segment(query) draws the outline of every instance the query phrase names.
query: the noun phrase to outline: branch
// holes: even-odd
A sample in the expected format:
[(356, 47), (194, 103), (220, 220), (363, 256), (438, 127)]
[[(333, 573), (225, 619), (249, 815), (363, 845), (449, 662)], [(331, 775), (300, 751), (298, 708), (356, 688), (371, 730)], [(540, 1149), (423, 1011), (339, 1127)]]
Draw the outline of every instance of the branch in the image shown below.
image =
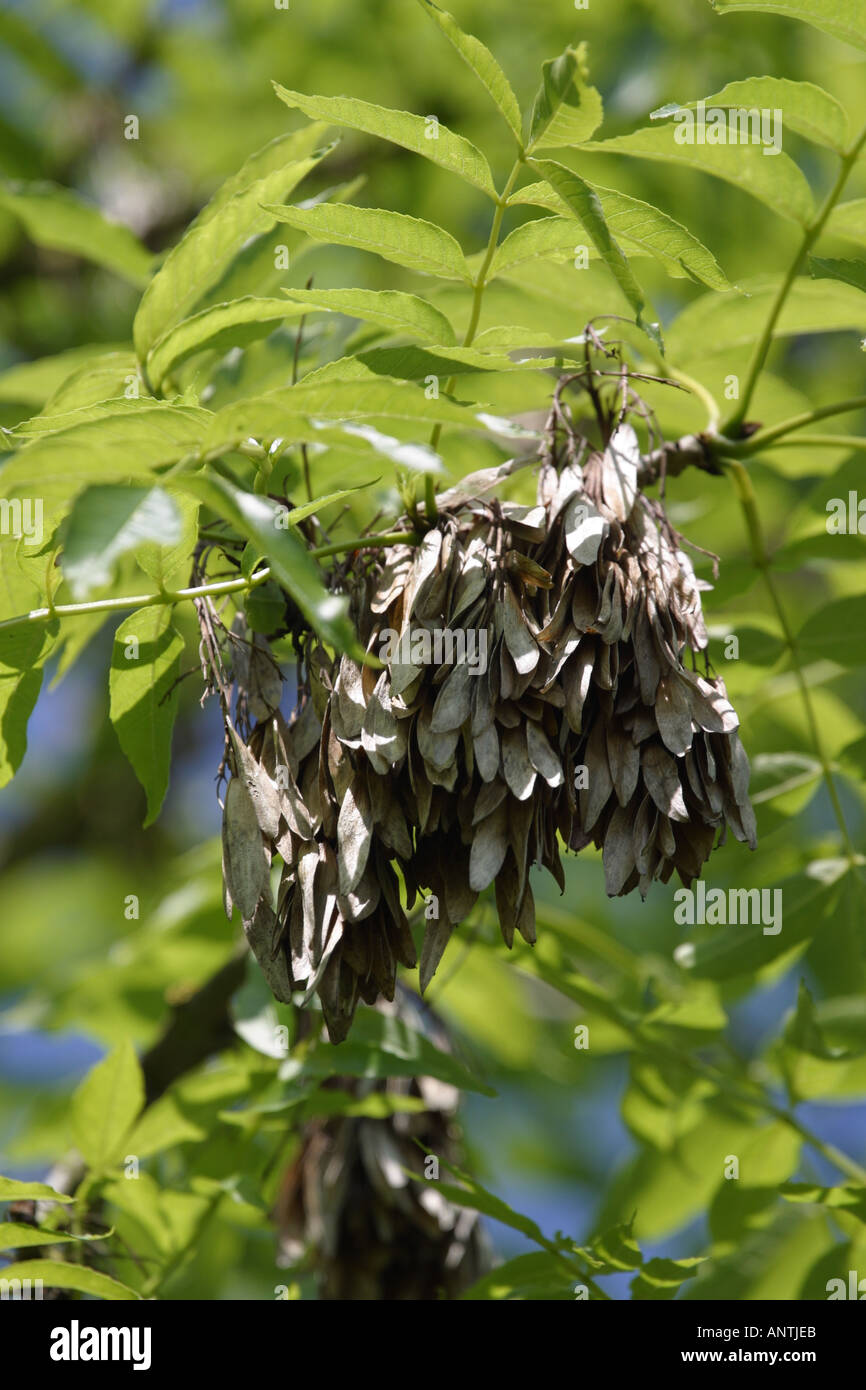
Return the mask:
[[(791, 433), (824, 419), (858, 410), (866, 409), (866, 395), (847, 399), (805, 412), (758, 431), (745, 440), (724, 442), (725, 453), (740, 458), (756, 454)], [(844, 437), (825, 436), (824, 438), (843, 443)], [(802, 441), (790, 441), (796, 443)]]
[(849, 833), (835, 784), (831, 763), (825, 752), (810, 692), (801, 666), (796, 637), (789, 621), (772, 573), (771, 562), (751, 480), (742, 463), (735, 459), (722, 460), (733, 480), (745, 518), (751, 542), (754, 564), (762, 575), (778, 618), (795, 673), (815, 754), (820, 764), (850, 867), (856, 870), (858, 863), (856, 852)]
[(745, 388), (736, 413), (726, 424), (722, 433), (737, 436), (746, 417), (753, 395), (766, 362), (778, 322), (803, 261), (820, 236), (844, 189), (845, 185), (866, 141), (866, 126), (864, 126), (853, 144), (843, 156), (837, 178), (818, 212), (805, 228), (800, 246), (772, 304), (768, 320), (754, 350), (750, 364)]
[[(174, 591), (165, 590), (143, 595), (131, 595), (76, 604), (62, 604), (31, 610), (27, 613), (0, 622), (0, 630), (10, 629), (33, 622), (47, 622), (59, 617), (71, 617), (95, 613), (163, 605), (173, 605), (186, 600), (198, 600), (206, 597), (247, 591), (265, 582), (271, 575), (270, 567), (262, 567), (248, 579), (242, 578)], [(422, 538), (415, 532), (394, 532), (372, 536), (364, 536), (309, 551), (311, 558), (318, 559), (364, 549), (372, 549), (398, 544), (418, 544)]]

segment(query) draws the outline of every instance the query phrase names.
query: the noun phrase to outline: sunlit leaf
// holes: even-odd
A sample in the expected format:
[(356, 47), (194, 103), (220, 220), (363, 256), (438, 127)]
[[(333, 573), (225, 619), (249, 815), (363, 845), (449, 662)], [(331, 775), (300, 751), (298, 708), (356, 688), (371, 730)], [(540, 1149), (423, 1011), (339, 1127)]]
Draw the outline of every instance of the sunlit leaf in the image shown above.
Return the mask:
[[(214, 198), (187, 230), (180, 242), (170, 251), (142, 297), (133, 326), (134, 343), (140, 359), (144, 360), (153, 345), (170, 327), (189, 315), (207, 288), (217, 280), (249, 238), (272, 228), (276, 219), (266, 206), (285, 199), (328, 152), (327, 148), (311, 153), (309, 129), (280, 138), (251, 158), (244, 167)], [(312, 129), (315, 136), (321, 136), (321, 126)]]
[(429, 275), (470, 282), (471, 275), (462, 250), (456, 239), (439, 226), (408, 215), (391, 211), (333, 204), (325, 204), (315, 207), (269, 207), (269, 211), (276, 220), (296, 227), (315, 240), (352, 246), (373, 253), (402, 266)]
[(123, 1145), (144, 1103), (144, 1082), (140, 1066), (132, 1044), (126, 1041), (95, 1066), (76, 1090), (71, 1103), (71, 1131), (74, 1144), (90, 1167), (98, 1173), (114, 1165), (123, 1157)]
[(171, 754), (171, 740), (178, 699), (177, 680), (184, 643), (172, 624), (170, 609), (163, 604), (137, 610), (122, 621), (115, 634), (109, 683), (110, 697), (110, 717), (122, 748), (147, 794), (146, 826), (158, 816), (168, 785)]
[(824, 258), (809, 256), (809, 266), (812, 277), (817, 280), (832, 279), (866, 292), (866, 260)]
[(507, 77), (494, 57), (482, 42), (474, 36), (461, 30), (453, 16), (430, 0), (419, 0), (423, 8), (451, 42), (458, 53), (482, 82), (518, 140), (521, 140), (522, 122), (519, 104)]
[(476, 186), (493, 198), (497, 196), (489, 166), (481, 152), (464, 137), (454, 134), (434, 118), (388, 109), (355, 98), (310, 96), (290, 90), (275, 82), (274, 89), (277, 95), (286, 105), (300, 110), (311, 119), (323, 120), (332, 125), (344, 126), (386, 139), (428, 159)]
[(140, 287), (146, 283), (152, 256), (127, 227), (110, 220), (96, 207), (71, 190), (49, 183), (0, 183), (0, 205), (18, 219), (30, 239), (43, 246), (87, 259), (115, 272)]
[[(841, 153), (846, 149), (848, 138), (848, 118), (842, 106), (835, 98), (815, 84), (774, 77), (754, 77), (729, 83), (721, 90), (703, 99), (677, 105), (680, 110), (703, 107), (706, 111), (724, 109), (738, 116), (738, 132), (754, 139), (770, 140), (775, 136), (774, 117), (777, 111), (785, 130), (790, 129), (819, 144), (824, 145)], [(766, 129), (761, 126), (762, 113), (768, 113), (771, 122)], [(661, 109), (664, 115), (670, 114), (670, 107)]]
[[(655, 256), (672, 276), (691, 279), (714, 289), (724, 292), (733, 288), (709, 250), (683, 226), (650, 204), (620, 192), (591, 184), (592, 189), (598, 197), (606, 220), (611, 230), (622, 242), (625, 250), (633, 254), (637, 251)], [(568, 211), (568, 206), (549, 184), (543, 183), (529, 184), (510, 197), (509, 204), (534, 204), (558, 212)]]
[(857, 47), (866, 49), (866, 17), (858, 0), (711, 0), (714, 9), (721, 14), (757, 11), (798, 19)]
[(25, 1261), (8, 1265), (2, 1270), (2, 1276), (6, 1281), (19, 1280), (40, 1281), (44, 1288), (70, 1289), (107, 1301), (131, 1301), (141, 1297), (134, 1290), (107, 1275), (82, 1264), (63, 1263), (49, 1259)]
[(645, 323), (642, 315), (645, 307), (645, 298), (629, 267), (627, 259), (611, 234), (603, 213), (599, 197), (580, 177), (562, 165), (550, 160), (534, 161), (534, 165), (562, 199), (582, 225), (635, 312), (638, 324), (643, 327), (656, 344), (660, 342), (658, 323)]
[(539, 150), (579, 145), (588, 140), (601, 123), (603, 113), (601, 98), (597, 90), (586, 82), (587, 73), (584, 44), (577, 48), (569, 47), (559, 57), (544, 64), (542, 84), (536, 97), (531, 116), (528, 151), (533, 154)]
[(147, 540), (171, 545), (181, 538), (181, 518), (172, 499), (160, 488), (144, 489), (96, 486), (88, 488), (76, 499), (64, 530), (62, 567), (75, 601), (86, 599), (91, 591), (110, 583), (118, 558)]
[(660, 127), (650, 127), (625, 135), (582, 145), (582, 151), (604, 154), (616, 154), (683, 165), (696, 169), (733, 184), (765, 203), (781, 216), (806, 225), (813, 214), (813, 199), (808, 183), (797, 165), (782, 151), (768, 155), (761, 146), (753, 144), (714, 144), (688, 143), (682, 136), (685, 126), (669, 123)]

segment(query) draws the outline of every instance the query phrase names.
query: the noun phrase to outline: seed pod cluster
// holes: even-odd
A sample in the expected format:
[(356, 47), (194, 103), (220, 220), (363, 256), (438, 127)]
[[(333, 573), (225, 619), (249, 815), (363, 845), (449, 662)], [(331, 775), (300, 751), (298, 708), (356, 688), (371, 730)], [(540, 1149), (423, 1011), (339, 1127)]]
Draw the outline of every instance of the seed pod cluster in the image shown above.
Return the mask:
[[(421, 1101), (423, 1109), (399, 1110), (383, 1118), (335, 1116), (308, 1121), (302, 1132), (300, 1150), (283, 1177), (274, 1214), (282, 1260), (289, 1265), (311, 1256), (321, 1298), (328, 1300), (429, 1300), (458, 1297), (486, 1271), (490, 1253), (477, 1212), (456, 1206), (443, 1195), (437, 1182), (409, 1177), (425, 1168), (425, 1153), (452, 1164), (461, 1162), (461, 1136), (456, 1117), (460, 1094), (454, 1086), (429, 1076), (372, 1080), (338, 1076), (329, 1085), (361, 1099), (380, 1092), (389, 1098)], [(381, 1003), (376, 1007), (428, 1036), (440, 1052), (450, 1051), (448, 1037), (438, 1020), (413, 997), (401, 989), (393, 1005)]]
[[(607, 893), (621, 895), (677, 873), (688, 886), (727, 829), (754, 847), (755, 823), (748, 797), (749, 767), (723, 681), (697, 662), (707, 645), (698, 579), (661, 505), (642, 493), (639, 440), (629, 423), (620, 423), (603, 450), (542, 456), (535, 506), (499, 501), (494, 494), (516, 465), (484, 470), (438, 498), (438, 520), (417, 546), (397, 545), (370, 560), (357, 555), (345, 577), (359, 639), (382, 669), (315, 650), (308, 663), (309, 696), (289, 726), (278, 712), (259, 723), (247, 748), (234, 738), (237, 774), (228, 787), (225, 819), (243, 827), (242, 869), (229, 831), (225, 857), (227, 892), (240, 906), (251, 944), (279, 999), (299, 987), (318, 992), (331, 1040), (345, 1038), (358, 1000), (393, 999), (398, 966), (417, 963), (406, 912), (421, 897), (426, 923), (420, 966), (422, 992), (432, 978), (453, 930), (470, 912), (479, 894), (493, 884), (503, 938), (535, 941), (535, 910), (529, 870), (541, 864), (564, 890), (559, 840), (575, 852), (591, 843), (602, 849)], [(272, 852), (285, 863), (276, 913), (265, 889)]]

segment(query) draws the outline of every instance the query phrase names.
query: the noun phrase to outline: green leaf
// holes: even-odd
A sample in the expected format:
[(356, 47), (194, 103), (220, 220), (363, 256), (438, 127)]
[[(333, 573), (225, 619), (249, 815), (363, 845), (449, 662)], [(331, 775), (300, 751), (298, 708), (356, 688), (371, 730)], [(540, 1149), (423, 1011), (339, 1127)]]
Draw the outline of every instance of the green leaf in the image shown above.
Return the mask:
[[(608, 226), (632, 255), (636, 251), (653, 255), (673, 278), (688, 278), (718, 291), (729, 291), (733, 287), (709, 250), (683, 226), (650, 204), (616, 191), (592, 184), (591, 188), (597, 194)], [(568, 211), (568, 206), (548, 183), (535, 183), (524, 187), (510, 197), (509, 204), (533, 204), (561, 213)]]
[(235, 197), (273, 174), (281, 175), (292, 162), (314, 154), (321, 155), (329, 130), (328, 123), (314, 122), (300, 129), (279, 135), (248, 157), (238, 171), (226, 179), (216, 190), (195, 220), (197, 226), (202, 226), (215, 219)]
[[(216, 195), (188, 229), (179, 243), (171, 250), (142, 297), (133, 326), (133, 340), (140, 360), (144, 361), (153, 345), (174, 325), (187, 316), (205, 292), (225, 271), (249, 239), (273, 228), (276, 218), (264, 205), (284, 200), (328, 152), (328, 148), (309, 153), (309, 131), (302, 131), (273, 142), (259, 153)], [(276, 159), (281, 160), (276, 167), (270, 167)]]
[(71, 1139), (92, 1171), (102, 1173), (123, 1158), (125, 1141), (144, 1104), (144, 1079), (133, 1045), (128, 1040), (121, 1044), (90, 1071), (74, 1093), (71, 1104)]
[[(677, 105), (678, 110), (694, 110), (702, 105), (706, 111), (712, 109), (737, 109), (747, 114), (778, 111), (783, 114), (783, 127), (797, 132), (812, 141), (842, 153), (848, 145), (848, 117), (840, 103), (826, 91), (813, 83), (773, 77), (755, 77), (729, 83), (718, 92), (701, 100)], [(651, 116), (672, 114), (671, 107), (667, 106)], [(745, 132), (751, 134), (751, 125), (746, 122)]]
[(394, 1076), (411, 1077), (421, 1075), (434, 1077), (450, 1085), (491, 1096), (496, 1094), (456, 1058), (438, 1050), (428, 1038), (396, 1017), (389, 1017), (365, 1008), (357, 1013), (350, 1036), (336, 1048), (332, 1044), (319, 1041), (313, 1045), (301, 1059), (293, 1058), (282, 1066), (280, 1074), (284, 1080), (305, 1079), (309, 1077), (333, 1077), (337, 1067), (340, 1075), (357, 1076), (373, 1079)]
[(142, 570), (153, 578), (161, 589), (171, 591), (189, 585), (194, 553), (198, 537), (198, 503), (175, 488), (169, 488), (167, 493), (180, 520), (180, 529), (177, 539), (170, 543), (164, 535), (157, 541), (147, 541), (140, 545), (136, 554), (136, 562)]
[(181, 1144), (199, 1142), (207, 1138), (208, 1130), (185, 1112), (183, 1106), (173, 1094), (167, 1094), (148, 1107), (129, 1135), (128, 1150), (140, 1159), (162, 1152), (168, 1148), (175, 1149)]
[(16, 447), (22, 447), (40, 437), (51, 434), (58, 434), (82, 424), (105, 419), (115, 419), (122, 414), (129, 422), (136, 413), (150, 411), (154, 403), (152, 397), (124, 399), (117, 397), (55, 414), (41, 413), (22, 423), (9, 433), (10, 443)]
[(147, 356), (146, 367), (148, 378), (153, 389), (158, 390), (169, 375), (186, 360), (202, 351), (222, 351), (246, 345), (270, 334), (283, 320), (301, 317), (303, 311), (282, 300), (248, 296), (237, 300), (207, 308), (183, 320), (156, 341)]
[(110, 696), (110, 717), (122, 748), (147, 794), (147, 813), (144, 825), (150, 825), (158, 816), (168, 786), (171, 750), (171, 736), (176, 712), (178, 692), (175, 685), (184, 642), (171, 624), (171, 613), (168, 606), (154, 606), (141, 609), (124, 619), (115, 635), (109, 684)]
[(109, 220), (97, 207), (70, 190), (50, 183), (8, 183), (0, 186), (0, 206), (19, 220), (30, 239), (39, 245), (81, 257), (110, 269), (140, 287), (146, 283), (152, 256), (127, 227)]
[(388, 140), (428, 159), (477, 187), (495, 200), (498, 196), (486, 158), (470, 141), (449, 131), (445, 126), (425, 117), (402, 111), (384, 108), (355, 98), (310, 96), (287, 89), (275, 82), (274, 89), (277, 95), (287, 106), (298, 109), (312, 119), (321, 119), (333, 125), (347, 127)]
[(286, 516), (286, 521), (294, 526), (308, 517), (318, 513), (329, 506), (341, 501), (371, 486), (379, 480), (375, 479), (349, 488), (340, 490), (316, 498), (307, 503), (289, 510)]
[(85, 600), (93, 590), (107, 585), (111, 581), (118, 558), (147, 540), (172, 545), (181, 537), (181, 517), (172, 499), (158, 487), (150, 489), (96, 486), (85, 489), (76, 499), (65, 529), (61, 562), (64, 574), (75, 601)]
[(830, 930), (838, 912), (846, 878), (828, 886), (798, 875), (779, 887), (784, 908), (781, 932), (765, 933), (762, 924), (719, 928), (709, 937), (688, 943), (687, 954), (681, 946), (677, 959), (698, 977), (721, 980), (749, 976), (774, 962), (781, 956), (805, 944), (815, 935)]
[(823, 258), (809, 256), (809, 267), (812, 278), (817, 280), (826, 279), (836, 280), (866, 292), (866, 260)]
[(2, 1270), (2, 1277), (6, 1280), (40, 1280), (45, 1288), (70, 1289), (108, 1301), (130, 1301), (139, 1299), (139, 1295), (132, 1289), (108, 1276), (83, 1265), (60, 1262), (46, 1259), (26, 1261), (8, 1265)]
[[(860, 198), (837, 204), (830, 216), (825, 228), (826, 234), (833, 234), (866, 245), (866, 198)], [(4, 378), (0, 378), (0, 392), (3, 387)]]
[(570, 1277), (560, 1257), (545, 1250), (520, 1255), (497, 1266), (460, 1296), (463, 1301), (502, 1301), (525, 1300), (561, 1301), (575, 1299), (574, 1289), (580, 1278), (575, 1271)]
[(32, 496), (33, 478), (39, 477), (39, 491), (44, 503), (45, 534), (50, 536), (75, 495), (88, 483), (148, 481), (155, 467), (176, 462), (196, 450), (210, 413), (196, 408), (164, 403), (127, 403), (98, 419), (89, 420), (37, 438), (17, 451), (4, 465), (0, 477), (0, 492), (7, 496)]
[(861, 1043), (852, 1051), (845, 1047), (831, 1046), (824, 1033), (819, 1012), (808, 989), (801, 980), (796, 1009), (786, 1022), (783, 1040), (772, 1051), (783, 1075), (792, 1104), (810, 1100), (827, 1100), (831, 1098), (866, 1095), (866, 1054)]
[(346, 245), (377, 254), (392, 262), (428, 275), (471, 282), (471, 273), (460, 245), (453, 236), (435, 224), (396, 212), (336, 204), (324, 204), (316, 207), (269, 207), (269, 211), (276, 220), (296, 227), (315, 240)]
[(553, 216), (540, 218), (524, 224), (511, 232), (497, 248), (491, 264), (487, 279), (491, 280), (530, 260), (554, 256), (575, 258), (579, 233), (573, 216), (563, 217)]
[(24, 1200), (45, 1201), (55, 1201), (63, 1203), (71, 1203), (76, 1199), (72, 1196), (58, 1191), (49, 1185), (42, 1182), (26, 1181), (0, 1176), (0, 1202), (15, 1202)]
[(601, 98), (596, 88), (586, 84), (585, 46), (581, 44), (578, 48), (569, 47), (559, 57), (544, 64), (542, 83), (532, 110), (528, 150), (531, 155), (537, 150), (579, 145), (588, 140), (601, 123), (603, 114)]
[(456, 339), (453, 327), (445, 314), (427, 301), (417, 296), (396, 291), (373, 291), (360, 289), (302, 290), (292, 288), (283, 290), (299, 308), (339, 313), (381, 326), (395, 333), (411, 335), (419, 341), (446, 346), (455, 345)]
[(294, 531), (286, 529), (287, 515), (286, 510), (265, 497), (245, 492), (218, 476), (199, 475), (183, 479), (182, 485), (232, 524), (244, 538), (251, 542), (268, 562), (273, 576), (292, 597), (313, 628), (325, 639), (342, 651), (358, 652), (358, 642), (348, 615), (348, 604), (345, 598), (328, 593), (323, 584), (317, 565)]
[(473, 348), (407, 345), (375, 347), (349, 358), (338, 359), (308, 375), (303, 384), (317, 385), (326, 381), (373, 381), (381, 377), (426, 384), (429, 376), (440, 378), (485, 372), (509, 372), (523, 369), (525, 365), (506, 356)]
[(657, 323), (646, 324), (642, 316), (645, 305), (643, 292), (632, 274), (625, 256), (613, 238), (607, 225), (598, 195), (575, 172), (554, 161), (533, 161), (538, 170), (559, 195), (583, 226), (635, 313), (637, 322), (658, 346), (660, 337)]
[[(45, 1229), (26, 1224), (4, 1221), (0, 1221), (0, 1251), (19, 1249), (35, 1246), (40, 1246), (70, 1242), (79, 1239), (99, 1239), (105, 1237), (83, 1237), (79, 1238), (67, 1233)], [(0, 1274), (5, 1272), (0, 1269)]]
[(683, 1283), (697, 1274), (697, 1267), (704, 1262), (704, 1257), (689, 1257), (677, 1260), (657, 1258), (649, 1260), (630, 1284), (633, 1300), (664, 1300), (673, 1298)]
[(451, 14), (437, 6), (432, 0), (419, 0), (423, 8), (451, 42), (455, 49), (484, 85), (519, 142), (522, 134), (522, 119), (519, 104), (507, 77), (492, 54), (481, 41), (461, 29)]
[[(19, 363), (0, 374), (0, 401), (31, 406), (34, 410), (41, 409), (72, 375), (92, 364), (106, 352), (106, 344), (90, 344), (28, 362)], [(123, 348), (118, 345), (111, 351), (122, 352)]]
[(249, 437), (268, 440), (314, 440), (325, 435), (325, 422), (399, 420), (429, 424), (451, 424), (469, 428), (480, 428), (483, 422), (475, 410), (441, 395), (438, 399), (428, 399), (424, 391), (412, 384), (371, 375), (363, 379), (346, 381), (326, 379), (321, 382), (308, 378), (294, 386), (280, 388), (224, 408), (215, 414), (202, 444), (203, 452), (217, 454)]
[[(485, 1189), (467, 1174), (462, 1172), (458, 1174), (463, 1185), (438, 1182), (436, 1188), (442, 1197), (456, 1205), (479, 1212), (540, 1244), (545, 1240), (542, 1231), (532, 1219), (517, 1212), (501, 1199)], [(450, 1171), (457, 1171), (446, 1164)]]
[[(706, 295), (696, 300), (680, 313), (667, 332), (668, 354), (673, 362), (682, 363), (706, 357), (708, 345), (717, 350), (742, 347), (753, 344), (763, 331), (778, 290), (778, 281), (743, 285), (749, 297)], [(794, 282), (774, 331), (776, 337), (810, 333), (826, 333), (848, 329), (863, 332), (863, 307), (859, 292), (848, 286), (828, 282), (819, 283), (803, 277)]]
[(866, 631), (863, 624), (863, 600), (859, 595), (846, 598), (837, 598), (809, 617), (802, 626), (796, 639), (799, 650), (809, 659), (832, 660), (848, 668), (866, 663)]
[(806, 226), (813, 213), (813, 201), (809, 184), (796, 164), (783, 152), (767, 157), (761, 147), (752, 144), (720, 145), (677, 143), (676, 137), (682, 127), (670, 124), (660, 127), (645, 128), (627, 135), (582, 145), (582, 150), (593, 153), (622, 155), (683, 165), (697, 169), (733, 184), (766, 204), (781, 216)]
[(125, 396), (126, 391), (134, 384), (136, 389), (140, 384), (137, 361), (131, 349), (115, 349), (92, 356), (85, 364), (72, 371), (45, 402), (43, 412), (47, 415), (57, 415)]
[(859, 48), (866, 49), (866, 15), (859, 0), (711, 0), (714, 9), (720, 14), (758, 11), (798, 19), (818, 29)]
[(26, 737), (28, 721), (35, 707), (42, 684), (43, 672), (41, 668), (23, 672), (20, 676), (5, 676), (0, 679), (0, 787), (4, 786), (14, 777), (25, 755), (27, 743)]
[(318, 1089), (309, 1099), (302, 1101), (301, 1115), (305, 1121), (316, 1116), (330, 1116), (341, 1115), (355, 1118), (386, 1119), (397, 1113), (424, 1113), (427, 1104), (420, 1097), (404, 1096), (378, 1091), (365, 1096), (358, 1096), (349, 1092), (330, 1089)]
[(593, 1241), (591, 1252), (594, 1261), (601, 1262), (605, 1273), (629, 1271), (640, 1268), (643, 1258), (640, 1248), (632, 1233), (632, 1223), (628, 1222), (607, 1231)]
[(787, 1201), (800, 1204), (805, 1203), (821, 1205), (829, 1210), (846, 1212), (862, 1223), (866, 1223), (866, 1194), (862, 1188), (850, 1186), (824, 1187), (806, 1183), (790, 1182), (783, 1184), (780, 1189), (781, 1196)]

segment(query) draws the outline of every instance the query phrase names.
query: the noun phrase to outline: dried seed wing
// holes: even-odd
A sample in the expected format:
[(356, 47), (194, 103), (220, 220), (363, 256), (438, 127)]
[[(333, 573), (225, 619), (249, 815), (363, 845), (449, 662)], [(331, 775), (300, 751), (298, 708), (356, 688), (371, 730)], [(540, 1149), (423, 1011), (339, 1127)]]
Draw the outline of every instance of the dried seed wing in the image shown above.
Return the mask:
[(538, 646), (527, 627), (527, 623), (520, 605), (511, 588), (507, 585), (504, 592), (503, 623), (504, 642), (519, 675), (524, 676), (534, 671), (539, 662), (540, 652)]
[(562, 786), (564, 780), (561, 762), (551, 745), (540, 724), (530, 719), (526, 725), (526, 735), (527, 751), (531, 764), (551, 788)]
[(253, 805), (258, 824), (262, 832), (272, 840), (278, 836), (281, 812), (279, 791), (262, 765), (258, 762), (229, 722), (227, 726), (232, 745), (238, 776), (245, 784)]
[(508, 846), (508, 833), (506, 807), (507, 803), (502, 803), (487, 819), (480, 824), (471, 848), (469, 884), (472, 889), (477, 892), (483, 891), (496, 877), (502, 866)]
[(372, 842), (372, 819), (368, 794), (365, 783), (358, 778), (348, 789), (340, 810), (337, 825), (338, 856), (340, 892), (345, 895), (351, 892), (358, 884), (365, 870)]
[(249, 945), (260, 967), (275, 998), (281, 1003), (292, 1003), (293, 984), (284, 949), (274, 949), (279, 929), (273, 909), (264, 897), (258, 903), (252, 917), (244, 919), (244, 931)]
[(421, 954), (419, 973), (421, 995), (425, 993), (439, 965), (454, 928), (445, 915), (427, 920)]
[(474, 683), (474, 678), (469, 665), (462, 663), (455, 666), (440, 687), (433, 707), (430, 727), (433, 734), (447, 733), (460, 728), (470, 717)]
[(641, 466), (641, 455), (639, 442), (633, 427), (628, 424), (621, 424), (614, 430), (604, 454), (603, 477), (604, 501), (620, 522), (626, 521), (633, 509), (638, 493), (638, 472)]
[(655, 708), (657, 724), (663, 741), (668, 750), (676, 756), (682, 756), (691, 748), (693, 738), (692, 719), (692, 706), (687, 688), (675, 672), (670, 672), (660, 679), (656, 693)]
[(563, 520), (566, 546), (575, 564), (588, 565), (595, 561), (604, 535), (606, 524), (599, 511), (587, 496), (581, 495), (575, 497), (568, 503)]
[(532, 794), (538, 775), (531, 762), (527, 750), (526, 737), (523, 726), (519, 725), (512, 729), (506, 729), (502, 735), (502, 769), (504, 778), (513, 795), (520, 801), (526, 801)]
[(260, 898), (269, 892), (269, 858), (264, 845), (252, 798), (242, 778), (232, 777), (226, 790), (223, 824), (223, 848), (225, 880), (233, 903), (237, 905), (244, 920), (253, 918)]
[(657, 744), (645, 744), (641, 750), (641, 770), (646, 788), (660, 812), (671, 819), (683, 823), (688, 822), (689, 818), (682, 791), (676, 762), (664, 748)]

